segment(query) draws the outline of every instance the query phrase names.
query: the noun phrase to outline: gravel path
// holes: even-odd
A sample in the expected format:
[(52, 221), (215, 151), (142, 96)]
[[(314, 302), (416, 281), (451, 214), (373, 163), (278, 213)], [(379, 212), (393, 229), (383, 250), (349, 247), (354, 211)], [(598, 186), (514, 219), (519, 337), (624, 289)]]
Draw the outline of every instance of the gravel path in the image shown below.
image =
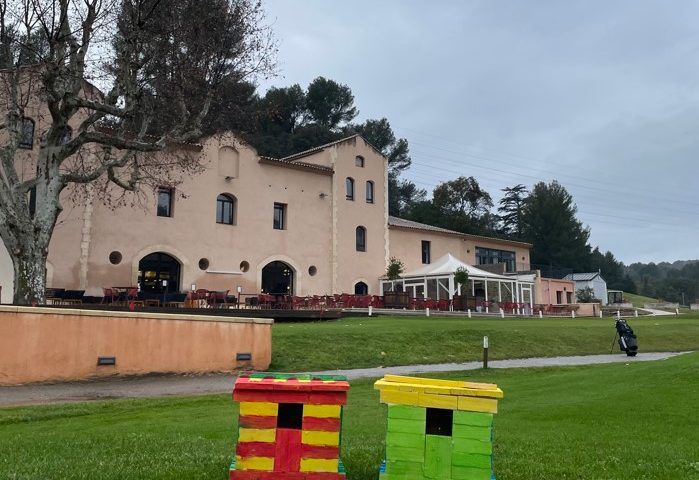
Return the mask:
[[(121, 398), (141, 398), (177, 395), (190, 395), (224, 393), (230, 392), (236, 377), (230, 374), (212, 374), (210, 375), (157, 375), (138, 377), (117, 377), (86, 382), (0, 387), (0, 406), (8, 406), (85, 401)], [(687, 352), (659, 352), (657, 353), (640, 353), (635, 359), (622, 354), (500, 360), (489, 361), (489, 368), (517, 368), (590, 365), (597, 364), (623, 363), (664, 360)], [(475, 370), (483, 367), (481, 362), (405, 366), (344, 370), (334, 370), (311, 373), (344, 375), (351, 379), (380, 377), (386, 374), (407, 375), (421, 373)]]

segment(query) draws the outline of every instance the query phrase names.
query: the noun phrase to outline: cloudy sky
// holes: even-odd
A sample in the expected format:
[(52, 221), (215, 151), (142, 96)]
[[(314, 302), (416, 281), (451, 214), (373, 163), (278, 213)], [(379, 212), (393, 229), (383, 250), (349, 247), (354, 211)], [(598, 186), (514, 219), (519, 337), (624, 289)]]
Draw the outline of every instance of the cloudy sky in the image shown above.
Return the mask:
[(280, 42), (280, 77), (261, 86), (306, 85), (319, 74), (351, 86), (362, 119), (387, 117), (398, 135), (410, 141), (413, 164), (406, 177), (429, 191), (439, 182), (471, 174), (497, 199), (502, 188), (520, 183), (530, 186), (537, 181), (558, 179), (573, 194), (579, 209), (579, 218), (592, 229), (592, 244), (611, 251), (625, 263), (699, 258), (699, 51), (699, 2), (678, 0), (668, 2), (641, 0), (616, 1), (500, 0), (467, 1), (357, 0), (351, 2), (320, 0), (266, 0), (266, 8)]

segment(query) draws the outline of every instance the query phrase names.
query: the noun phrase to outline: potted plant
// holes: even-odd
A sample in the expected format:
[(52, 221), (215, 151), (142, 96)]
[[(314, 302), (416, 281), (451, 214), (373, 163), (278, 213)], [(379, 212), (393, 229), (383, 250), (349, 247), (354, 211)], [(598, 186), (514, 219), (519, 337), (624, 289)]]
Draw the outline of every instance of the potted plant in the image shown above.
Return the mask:
[[(384, 292), (384, 306), (387, 308), (406, 308), (409, 304), (409, 298), (407, 293), (400, 291), (392, 291), (390, 292)], [(395, 257), (391, 257), (386, 269), (386, 278), (393, 283), (400, 278), (404, 271), (404, 263)]]
[(461, 295), (453, 295), (453, 302), (454, 310), (466, 310), (467, 306), (467, 294), (468, 290), (467, 286), (469, 279), (468, 270), (463, 267), (459, 267), (454, 273), (454, 282), (460, 289)]

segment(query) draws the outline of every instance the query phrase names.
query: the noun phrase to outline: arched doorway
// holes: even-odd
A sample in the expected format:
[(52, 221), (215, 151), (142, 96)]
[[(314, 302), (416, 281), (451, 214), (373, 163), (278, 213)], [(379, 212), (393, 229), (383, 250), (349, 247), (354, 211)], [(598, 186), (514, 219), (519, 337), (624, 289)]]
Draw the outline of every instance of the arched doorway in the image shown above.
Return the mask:
[[(179, 291), (180, 287), (180, 274), (181, 266), (177, 259), (163, 252), (157, 252), (148, 255), (142, 258), (139, 263), (138, 280), (141, 292), (148, 293), (174, 293)], [(166, 286), (162, 285), (166, 281)]]
[(294, 291), (294, 271), (292, 267), (285, 263), (280, 261), (273, 261), (265, 266), (262, 270), (262, 292), (270, 294), (284, 294), (293, 295)]
[(359, 281), (361, 282), (356, 283), (354, 287), (354, 293), (357, 295), (367, 295), (368, 293), (368, 286), (366, 283)]

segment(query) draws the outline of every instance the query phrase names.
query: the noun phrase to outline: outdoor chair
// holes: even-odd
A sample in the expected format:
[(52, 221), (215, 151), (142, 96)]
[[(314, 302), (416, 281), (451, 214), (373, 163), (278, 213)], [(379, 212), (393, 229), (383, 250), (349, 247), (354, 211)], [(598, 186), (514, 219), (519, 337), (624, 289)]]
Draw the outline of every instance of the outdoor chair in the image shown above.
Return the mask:
[(103, 288), (103, 293), (102, 304), (111, 304), (115, 302), (117, 298), (116, 292), (111, 288)]
[(215, 308), (227, 308), (228, 306), (227, 298), (229, 290), (223, 291), (214, 291), (210, 292), (206, 299), (208, 306)]

